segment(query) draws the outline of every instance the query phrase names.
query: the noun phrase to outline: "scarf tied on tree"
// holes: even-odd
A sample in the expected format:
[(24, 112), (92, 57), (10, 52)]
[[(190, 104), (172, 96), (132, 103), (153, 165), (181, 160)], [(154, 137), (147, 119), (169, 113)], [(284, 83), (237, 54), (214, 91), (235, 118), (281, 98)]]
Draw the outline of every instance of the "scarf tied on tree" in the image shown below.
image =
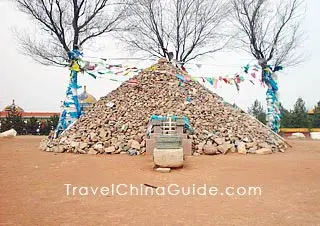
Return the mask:
[(276, 80), (277, 80), (276, 72), (282, 70), (282, 66), (276, 66), (273, 70), (271, 66), (262, 64), (263, 69), (262, 72), (262, 82), (266, 84), (268, 88), (266, 93), (267, 107), (267, 123), (270, 128), (275, 132), (278, 133), (280, 130), (280, 124), (281, 116), (279, 98), (278, 100), (279, 95), (278, 90), (279, 90), (278, 85)]
[(84, 54), (81, 52), (76, 48), (74, 49), (68, 53), (68, 55), (70, 62), (69, 69), (70, 67), (70, 78), (68, 87), (66, 92), (66, 96), (62, 106), (62, 110), (56, 130), (57, 133), (56, 136), (59, 136), (61, 132), (65, 130), (72, 124), (80, 117), (82, 113), (80, 104), (78, 100), (77, 89), (81, 88), (81, 86), (78, 86), (77, 77), (78, 72), (82, 71), (81, 66), (81, 58)]

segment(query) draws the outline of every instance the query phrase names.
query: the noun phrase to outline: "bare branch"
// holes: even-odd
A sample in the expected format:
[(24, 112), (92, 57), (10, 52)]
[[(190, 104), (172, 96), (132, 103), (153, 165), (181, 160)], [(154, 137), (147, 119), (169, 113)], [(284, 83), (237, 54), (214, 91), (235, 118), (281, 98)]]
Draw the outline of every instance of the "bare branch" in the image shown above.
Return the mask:
[[(263, 59), (270, 61), (276, 65), (284, 64), (289, 65), (293, 65), (301, 60), (301, 55), (297, 54), (298, 47), (301, 40), (299, 37), (300, 33), (301, 13), (303, 10), (301, 7), (304, 0), (286, 0), (288, 1), (277, 0), (278, 4), (273, 3), (273, 4), (266, 0), (233, 0), (234, 17), (239, 26), (240, 31), (245, 35), (245, 39), (241, 38), (240, 42), (245, 43), (244, 49), (249, 50), (256, 59)], [(249, 43), (245, 41), (249, 39)]]
[[(121, 39), (130, 47), (140, 51), (150, 53), (150, 48), (153, 55), (168, 57), (168, 52), (174, 52), (176, 61), (186, 62), (201, 56), (213, 53), (222, 49), (229, 40), (223, 38), (227, 36), (226, 29), (227, 18), (230, 12), (230, 6), (223, 0), (166, 0), (162, 1), (154, 0), (128, 0), (129, 10), (131, 13), (126, 22), (128, 27), (125, 31), (120, 33)], [(156, 54), (153, 50), (157, 50)]]
[[(18, 37), (21, 42), (21, 47), (25, 50), (29, 50), (30, 52), (24, 54), (28, 55), (35, 54), (36, 61), (45, 64), (51, 63), (57, 65), (63, 64), (63, 61), (59, 62), (59, 60), (63, 60), (69, 51), (77, 45), (84, 44), (93, 39), (106, 33), (116, 30), (119, 25), (123, 21), (124, 11), (127, 8), (120, 2), (124, 2), (124, 0), (41, 0), (15, 0), (20, 10), (29, 15), (34, 20), (38, 22), (39, 29), (46, 32), (45, 39), (41, 39), (38, 43), (35, 39), (28, 38), (25, 35), (24, 38)], [(53, 54), (48, 53), (56, 48), (57, 43), (64, 51), (59, 51)], [(55, 46), (52, 50), (51, 43), (54, 39)], [(47, 45), (48, 47), (47, 52), (44, 47)], [(56, 56), (58, 52), (61, 56)], [(42, 56), (43, 60), (39, 60)]]

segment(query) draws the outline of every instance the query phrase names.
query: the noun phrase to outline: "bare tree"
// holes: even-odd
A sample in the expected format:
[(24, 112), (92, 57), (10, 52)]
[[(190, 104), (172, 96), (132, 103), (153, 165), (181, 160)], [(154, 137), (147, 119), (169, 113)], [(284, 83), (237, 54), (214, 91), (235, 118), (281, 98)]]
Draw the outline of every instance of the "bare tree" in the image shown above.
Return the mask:
[[(281, 66), (286, 65), (286, 66), (293, 65), (299, 62), (302, 58), (296, 53), (299, 46), (301, 37), (299, 33), (299, 27), (301, 20), (300, 15), (301, 11), (299, 8), (304, 0), (278, 0), (273, 2), (266, 0), (232, 0), (236, 20), (239, 28), (243, 35), (240, 39), (243, 45), (244, 49), (251, 53), (258, 61), (262, 69), (262, 81), (267, 85), (268, 89), (266, 94), (267, 106), (267, 125), (275, 132), (279, 132), (281, 116), (280, 107), (279, 96), (276, 72)], [(274, 67), (269, 67), (270, 62)]]
[(133, 50), (141, 51), (153, 56), (170, 58), (169, 53), (173, 53), (175, 60), (184, 63), (192, 60), (204, 55), (216, 52), (224, 48), (227, 44), (229, 40), (226, 30), (226, 24), (228, 16), (230, 12), (230, 5), (225, 1), (219, 0), (136, 0), (132, 1), (128, 0), (130, 15), (128, 15), (127, 28), (122, 34), (121, 39)]
[(40, 28), (34, 38), (29, 32), (19, 34), (18, 37), (24, 54), (31, 56), (37, 62), (47, 65), (64, 65), (63, 61), (68, 59), (67, 54), (70, 50), (76, 46), (83, 46), (93, 39), (106, 33), (117, 30), (120, 22), (125, 17), (123, 3), (110, 0), (16, 0), (18, 6), (20, 10), (29, 15), (32, 19), (36, 21)]
[(240, 39), (244, 49), (250, 53), (258, 60), (262, 60), (266, 62), (271, 62), (274, 66), (285, 65), (292, 65), (297, 63), (302, 59), (297, 50), (301, 42), (301, 34), (299, 30), (303, 11), (301, 7), (303, 0), (279, 0), (271, 2), (267, 0), (232, 0), (233, 2), (234, 13), (237, 24), (241, 32)]

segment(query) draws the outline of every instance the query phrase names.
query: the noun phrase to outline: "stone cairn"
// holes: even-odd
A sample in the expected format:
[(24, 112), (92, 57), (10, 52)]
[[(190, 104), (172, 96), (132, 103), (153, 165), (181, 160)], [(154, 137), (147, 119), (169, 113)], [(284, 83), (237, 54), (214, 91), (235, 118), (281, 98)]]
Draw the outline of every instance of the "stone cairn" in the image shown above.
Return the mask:
[(165, 115), (169, 114), (188, 117), (194, 130), (193, 134), (187, 135), (192, 141), (193, 155), (206, 154), (210, 155), (219, 154), (225, 154), (229, 152), (267, 154), (275, 152), (284, 152), (286, 146), (281, 139), (247, 113), (233, 105), (224, 102), (222, 98), (212, 92), (196, 81), (181, 82), (175, 75), (184, 73), (164, 59), (160, 59), (158, 63), (143, 71), (133, 78), (137, 83), (124, 83), (106, 96), (101, 99), (85, 112), (70, 129), (66, 131), (57, 139), (50, 139), (50, 136), (42, 141), (40, 147), (43, 151), (60, 153), (103, 154), (132, 153), (141, 154), (146, 151), (147, 130), (150, 117), (154, 115)]

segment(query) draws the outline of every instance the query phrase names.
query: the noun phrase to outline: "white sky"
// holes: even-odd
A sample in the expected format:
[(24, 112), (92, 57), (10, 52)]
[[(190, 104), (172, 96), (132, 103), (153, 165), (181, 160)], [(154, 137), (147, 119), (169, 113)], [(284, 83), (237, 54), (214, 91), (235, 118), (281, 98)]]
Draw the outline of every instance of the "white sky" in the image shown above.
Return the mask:
[[(60, 102), (64, 99), (65, 93), (68, 83), (69, 72), (67, 68), (48, 67), (35, 63), (30, 58), (19, 53), (16, 41), (12, 32), (12, 28), (29, 28), (34, 27), (34, 22), (30, 20), (27, 16), (17, 10), (14, 4), (9, 0), (0, 0), (0, 109), (2, 109), (14, 99), (16, 103), (26, 111), (60, 111)], [(305, 101), (308, 108), (310, 108), (320, 100), (320, 93), (319, 89), (320, 83), (319, 62), (320, 42), (320, 0), (307, 0), (307, 6), (306, 17), (303, 23), (303, 29), (307, 37), (306, 41), (303, 44), (303, 49), (308, 57), (305, 62), (297, 67), (286, 69), (279, 74), (280, 99), (286, 108), (291, 108), (298, 97), (302, 97)], [(246, 54), (234, 53), (220, 53), (211, 59), (201, 62), (209, 65), (203, 65), (200, 72), (193, 72), (198, 76), (208, 76), (231, 75), (241, 71), (241, 67), (250, 62), (252, 58)], [(234, 86), (224, 85), (215, 91), (229, 102), (234, 103), (245, 109), (251, 105), (255, 99), (259, 99), (265, 106), (265, 95), (266, 89), (257, 84), (253, 86), (250, 82), (241, 85), (239, 94)], [(118, 83), (105, 79), (100, 79), (96, 80), (87, 75), (79, 75), (79, 81), (80, 85), (87, 85), (87, 90), (97, 98), (104, 96), (113, 89), (117, 87)], [(98, 56), (106, 58), (115, 57), (135, 57), (128, 54), (113, 43), (112, 39), (104, 39), (98, 44), (105, 47), (101, 50), (89, 53), (85, 50), (85, 54), (92, 56)], [(153, 63), (151, 61), (130, 61), (129, 66), (145, 67)], [(121, 61), (114, 61), (110, 63), (129, 63)]]

